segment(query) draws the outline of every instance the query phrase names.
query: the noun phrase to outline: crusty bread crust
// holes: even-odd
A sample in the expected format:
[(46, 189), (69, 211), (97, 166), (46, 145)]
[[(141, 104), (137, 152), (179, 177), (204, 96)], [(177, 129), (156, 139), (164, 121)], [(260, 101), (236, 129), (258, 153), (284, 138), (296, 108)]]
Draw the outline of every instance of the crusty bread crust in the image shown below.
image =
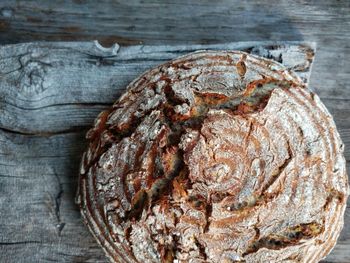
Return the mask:
[(303, 85), (301, 80), (278, 63), (237, 51), (202, 51), (187, 55), (148, 71), (130, 84), (126, 93), (109, 109), (98, 116), (94, 126), (88, 133), (89, 146), (82, 159), (79, 184), (78, 199), (84, 220), (112, 262), (220, 262), (317, 262), (328, 254), (335, 244), (343, 225), (343, 217), (348, 195), (348, 185), (343, 154), (343, 145), (331, 116), (317, 96)]

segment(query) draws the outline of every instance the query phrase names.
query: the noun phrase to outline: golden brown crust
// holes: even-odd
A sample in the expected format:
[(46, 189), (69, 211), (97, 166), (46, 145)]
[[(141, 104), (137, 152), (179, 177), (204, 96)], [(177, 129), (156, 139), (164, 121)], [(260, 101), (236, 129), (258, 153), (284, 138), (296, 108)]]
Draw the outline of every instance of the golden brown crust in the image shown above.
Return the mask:
[(110, 109), (100, 114), (87, 136), (90, 141), (89, 147), (82, 160), (78, 196), (83, 216), (90, 229), (113, 262), (207, 262), (317, 262), (328, 254), (334, 245), (342, 227), (348, 189), (342, 143), (332, 118), (317, 96), (307, 89), (296, 76), (277, 63), (240, 52), (207, 51), (190, 54), (148, 71), (129, 85), (128, 90)]

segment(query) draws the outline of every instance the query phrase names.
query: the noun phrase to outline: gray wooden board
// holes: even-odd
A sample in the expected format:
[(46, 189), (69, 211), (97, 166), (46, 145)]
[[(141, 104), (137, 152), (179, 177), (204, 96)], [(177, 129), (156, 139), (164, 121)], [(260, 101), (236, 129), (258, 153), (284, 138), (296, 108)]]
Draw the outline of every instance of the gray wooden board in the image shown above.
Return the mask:
[[(106, 262), (105, 256), (82, 222), (78, 208), (74, 203), (80, 157), (86, 146), (84, 135), (98, 113), (112, 104), (120, 95), (130, 81), (146, 70), (180, 55), (200, 49), (235, 49), (258, 52), (259, 54), (280, 59), (282, 54), (282, 62), (291, 68), (306, 63), (303, 51), (315, 48), (313, 44), (293, 42), (286, 44), (266, 42), (245, 42), (208, 45), (194, 45), (140, 46), (120, 47), (115, 45), (107, 49), (94, 42), (45, 42), (2, 46), (0, 50), (0, 262)], [(350, 96), (340, 91), (334, 86), (320, 92), (321, 98), (334, 116), (345, 144), (350, 146)], [(345, 227), (337, 246), (324, 262), (350, 262), (350, 227)], [(296, 67), (301, 69), (298, 74), (307, 80), (310, 67)], [(345, 222), (350, 223), (350, 214), (347, 209)], [(346, 158), (350, 159), (350, 152), (347, 147)], [(333, 96), (338, 91), (337, 99)]]

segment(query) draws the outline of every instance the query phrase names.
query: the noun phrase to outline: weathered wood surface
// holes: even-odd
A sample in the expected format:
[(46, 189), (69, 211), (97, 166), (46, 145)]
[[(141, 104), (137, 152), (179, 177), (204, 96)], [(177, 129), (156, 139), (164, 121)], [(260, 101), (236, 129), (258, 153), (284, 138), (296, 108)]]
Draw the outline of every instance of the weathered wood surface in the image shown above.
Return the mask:
[[(0, 209), (0, 254), (1, 262), (106, 262), (105, 256), (83, 224), (77, 207), (74, 203), (78, 172), (78, 165), (82, 151), (86, 148), (84, 135), (98, 113), (113, 103), (131, 80), (147, 69), (178, 56), (199, 49), (238, 49), (253, 52), (280, 60), (289, 67), (299, 70), (298, 74), (306, 79), (310, 69), (309, 65), (313, 46), (307, 43), (301, 46), (291, 43), (285, 47), (266, 43), (234, 43), (218, 45), (166, 46), (142, 46), (120, 47), (116, 45), (108, 49), (103, 48), (96, 42), (81, 42), (79, 43), (42, 43), (9, 45), (0, 48)], [(350, 140), (349, 106), (346, 100), (329, 100), (324, 100), (340, 123), (339, 127), (346, 145)], [(347, 262), (350, 258), (350, 253), (345, 247), (349, 245), (350, 233), (346, 227), (335, 250), (328, 258), (328, 262)]]
[[(97, 2), (92, 0), (33, 1), (23, 0), (1, 0), (0, 5), (0, 44), (45, 40), (73, 40), (77, 41), (98, 39), (108, 46), (115, 42), (130, 44), (218, 43), (232, 41), (276, 40), (282, 41), (292, 40), (316, 41), (318, 48), (310, 83), (322, 99), (334, 117), (346, 146), (346, 154), (349, 171), (350, 149), (350, 44), (350, 1), (313, 0), (309, 1), (266, 0), (244, 1), (226, 0), (182, 1), (161, 0), (141, 1), (137, 0), (121, 1), (102, 0)], [(68, 127), (63, 125), (60, 134), (49, 136), (54, 121), (48, 122), (49, 117), (67, 115), (67, 119), (73, 117), (68, 105), (61, 105), (59, 114), (44, 112), (46, 121), (38, 124), (46, 125), (47, 129), (42, 136), (47, 135), (46, 139), (37, 135), (20, 135), (8, 132), (1, 136), (6, 142), (2, 161), (0, 181), (0, 211), (2, 218), (0, 222), (0, 255), (9, 262), (12, 254), (19, 262), (32, 262), (53, 260), (66, 262), (73, 261), (103, 261), (103, 256), (82, 225), (75, 206), (72, 201), (75, 184), (75, 171), (80, 154), (85, 146), (83, 142), (83, 132), (74, 132), (80, 122), (75, 123), (76, 117)], [(101, 97), (96, 93), (92, 104), (84, 102), (75, 106), (74, 112), (88, 123), (102, 109), (107, 107), (103, 101), (106, 97), (110, 103), (118, 96), (118, 92), (108, 93), (102, 84), (99, 90)], [(336, 247), (326, 261), (331, 262), (350, 262), (350, 213), (346, 212), (346, 219), (347, 224)], [(54, 109), (47, 104), (48, 95), (59, 104), (59, 94), (50, 94), (42, 95), (28, 107), (24, 101), (31, 91), (26, 85), (21, 85), (17, 83), (18, 87), (23, 87), (15, 98), (22, 103), (8, 111), (21, 110), (22, 115), (26, 107), (39, 108), (34, 111), (39, 115), (43, 112), (40, 108)], [(59, 239), (56, 235), (54, 224), (57, 220), (52, 207), (56, 207), (55, 198), (57, 194), (61, 203), (60, 221), (65, 222), (73, 215), (74, 223), (66, 224)], [(40, 79), (35, 76), (41, 72), (29, 74), (29, 70), (22, 74), (23, 83), (40, 83)], [(31, 189), (32, 181), (39, 183), (40, 191), (49, 193), (45, 200)], [(44, 156), (48, 148), (51, 154), (45, 157), (55, 169), (46, 167), (45, 161), (37, 160), (37, 156)], [(72, 92), (64, 104), (73, 103), (78, 94)], [(12, 199), (6, 195), (15, 191), (21, 193), (20, 197)], [(86, 80), (82, 79), (70, 87), (80, 85), (86, 88)], [(27, 141), (35, 142), (46, 141), (38, 146), (28, 146)], [(17, 157), (14, 152), (21, 149), (26, 153)], [(35, 213), (47, 216), (39, 220), (34, 217)], [(63, 139), (67, 147), (57, 148)], [(50, 204), (44, 214), (42, 205)], [(35, 69), (35, 64), (29, 62), (28, 67)], [(124, 76), (129, 75), (127, 66), (124, 70)], [(63, 187), (64, 193), (60, 195), (59, 185)], [(78, 72), (73, 70), (69, 73), (72, 77)], [(33, 133), (33, 129), (24, 132), (22, 128), (21, 133)], [(3, 212), (8, 206), (10, 210), (3, 216)], [(18, 63), (10, 71), (22, 66)], [(64, 79), (57, 76), (56, 79), (64, 83)], [(60, 160), (67, 165), (63, 166), (56, 161)], [(17, 208), (13, 206), (14, 199), (17, 203)], [(28, 116), (28, 122), (35, 121)], [(12, 123), (17, 124), (17, 120), (13, 118)], [(39, 167), (33, 167), (33, 163), (37, 163)], [(63, 94), (65, 85), (61, 86)], [(58, 120), (56, 127), (61, 125)]]

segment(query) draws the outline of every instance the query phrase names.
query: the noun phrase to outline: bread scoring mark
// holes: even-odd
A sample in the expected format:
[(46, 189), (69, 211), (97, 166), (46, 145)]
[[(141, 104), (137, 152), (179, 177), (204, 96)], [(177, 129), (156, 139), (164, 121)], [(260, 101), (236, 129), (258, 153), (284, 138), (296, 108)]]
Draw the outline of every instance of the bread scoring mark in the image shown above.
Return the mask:
[(236, 65), (237, 71), (242, 81), (244, 78), (245, 74), (247, 70), (245, 62), (244, 62), (247, 56), (245, 55), (247, 54), (243, 54), (240, 59), (237, 63)]
[(282, 232), (270, 235), (266, 237), (260, 238), (253, 242), (247, 249), (243, 256), (246, 256), (257, 251), (262, 248), (266, 248), (274, 250), (279, 250), (291, 246), (300, 244), (300, 241), (310, 239), (316, 237), (321, 234), (324, 230), (324, 226), (322, 223), (312, 222), (313, 223), (302, 224), (288, 228)]

